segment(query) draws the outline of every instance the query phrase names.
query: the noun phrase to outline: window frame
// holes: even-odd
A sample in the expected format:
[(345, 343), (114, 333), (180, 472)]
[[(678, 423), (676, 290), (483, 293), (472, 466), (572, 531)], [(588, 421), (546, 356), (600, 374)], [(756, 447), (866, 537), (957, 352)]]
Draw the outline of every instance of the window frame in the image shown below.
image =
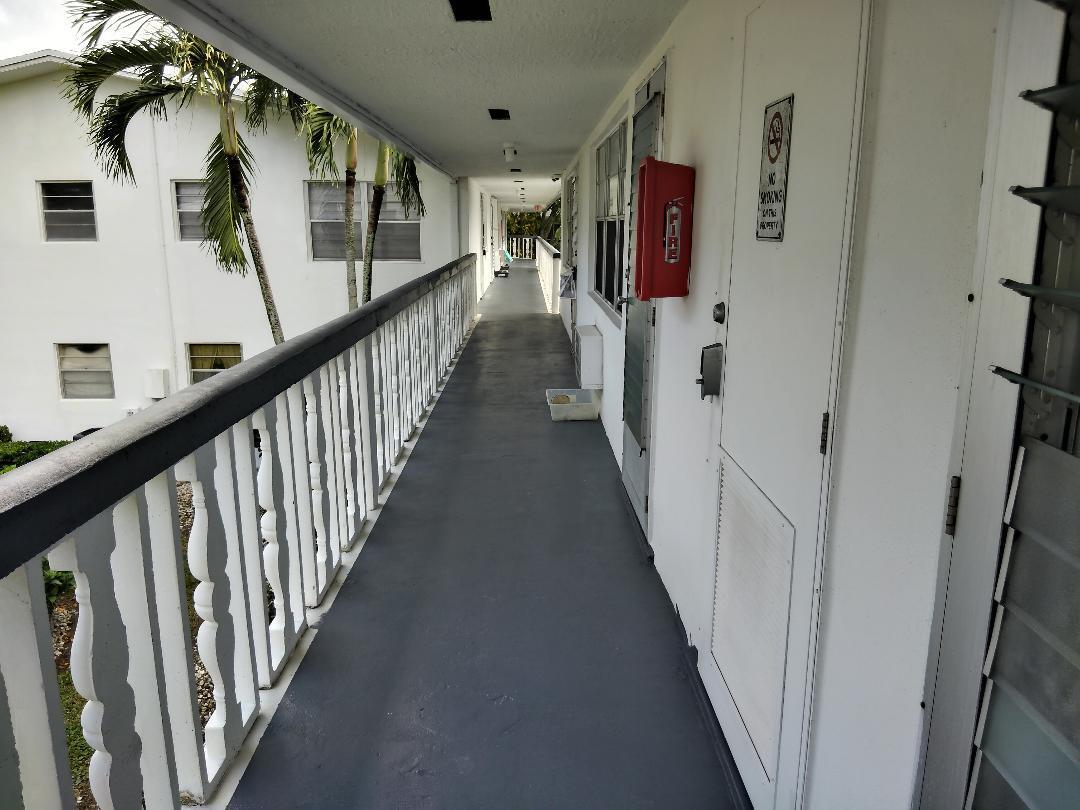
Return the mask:
[[(619, 324), (623, 317), (623, 306), (618, 299), (626, 295), (624, 273), (628, 234), (628, 190), (627, 186), (629, 155), (628, 151), (629, 137), (628, 116), (623, 112), (592, 149), (592, 215), (590, 223), (592, 249), (589, 286), (590, 296)], [(608, 258), (606, 250), (607, 232), (612, 226), (615, 230), (615, 265), (610, 300), (605, 294), (606, 265)], [(618, 201), (615, 213), (611, 213), (609, 194), (616, 176), (610, 173), (612, 162), (610, 145), (617, 135), (621, 137), (621, 149), (616, 154)], [(603, 150), (606, 166), (602, 186), (600, 163)], [(603, 231), (604, 239), (597, 239), (598, 226), (604, 222)], [(600, 278), (597, 272), (599, 262), (603, 262), (604, 272)]]
[[(176, 241), (183, 242), (197, 242), (201, 244), (205, 239), (205, 231), (203, 228), (203, 235), (196, 239), (183, 237), (180, 224), (180, 213), (178, 197), (178, 184), (183, 183), (200, 183), (204, 188), (204, 196), (206, 183), (205, 179), (194, 179), (176, 178), (170, 181), (171, 191), (171, 199), (173, 214), (174, 234)], [(200, 226), (202, 225), (200, 217)]]
[[(373, 181), (362, 181), (358, 180), (356, 184), (356, 198), (354, 202), (354, 220), (357, 225), (357, 261), (363, 261), (365, 236), (370, 190), (373, 185)], [(313, 184), (322, 184), (339, 185), (344, 191), (344, 181), (310, 178), (303, 181), (303, 190), (308, 260), (314, 262), (345, 262), (344, 258), (314, 257), (314, 240), (312, 234), (312, 216), (309, 186)], [(374, 258), (372, 262), (419, 264), (423, 262), (423, 219), (416, 213), (413, 218), (404, 220), (398, 219), (387, 219), (381, 213), (379, 221), (380, 225), (390, 223), (414, 222), (418, 224), (418, 258), (398, 259), (386, 259)], [(313, 222), (339, 222), (339, 220), (330, 220), (320, 219)], [(387, 182), (388, 193), (395, 184)]]
[[(97, 215), (97, 203), (93, 179), (46, 179), (35, 181), (39, 214), (39, 221), (42, 243), (76, 243), (99, 242), (101, 237), (100, 230), (100, 225)], [(93, 215), (94, 227), (94, 234), (92, 238), (61, 237), (55, 238), (49, 238), (46, 215), (44, 186), (48, 184), (80, 184), (84, 183), (90, 185), (90, 197), (92, 204), (90, 211)]]
[[(188, 374), (187, 376), (189, 385), (193, 385), (203, 380), (196, 381), (193, 376), (195, 371), (192, 365), (192, 346), (199, 345), (220, 345), (237, 346), (239, 361), (233, 365), (238, 365), (244, 361), (244, 350), (243, 343), (239, 341), (190, 341), (185, 343), (185, 352)], [(202, 371), (212, 371), (212, 376), (235, 366), (229, 366), (224, 369), (219, 369), (199, 370)]]
[[(63, 401), (91, 401), (104, 402), (116, 400), (116, 389), (115, 376), (112, 359), (111, 343), (63, 342), (53, 343), (56, 361), (57, 381), (59, 397)], [(109, 367), (108, 368), (111, 396), (105, 397), (69, 396), (65, 394), (64, 371), (61, 363), (63, 356), (60, 350), (64, 347), (81, 345), (104, 346), (108, 352)], [(72, 371), (86, 371), (73, 369)]]

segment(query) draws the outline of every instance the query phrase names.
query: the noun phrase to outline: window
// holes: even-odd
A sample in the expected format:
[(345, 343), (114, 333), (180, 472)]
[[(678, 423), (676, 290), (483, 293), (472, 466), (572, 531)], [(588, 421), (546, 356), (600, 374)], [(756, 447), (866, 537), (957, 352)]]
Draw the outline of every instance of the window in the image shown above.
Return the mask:
[[(345, 189), (343, 184), (327, 181), (309, 181), (307, 185), (309, 226), (311, 238), (312, 258), (316, 260), (344, 260), (344, 207)], [(407, 218), (392, 185), (388, 184), (381, 210), (373, 259), (382, 261), (391, 260), (419, 261), (421, 257), (420, 244), (420, 222), (418, 213), (413, 210)], [(357, 229), (357, 259), (361, 258), (366, 218), (354, 203), (354, 219)], [(365, 205), (370, 205), (374, 187), (369, 183), (358, 184), (357, 199), (363, 198)]]
[[(397, 195), (395, 185), (388, 182), (380, 214), (374, 250), (374, 260), (421, 261), (420, 216), (414, 209), (407, 218)], [(373, 193), (373, 185), (367, 184), (367, 200), (370, 205)]]
[(625, 235), (626, 207), (624, 197), (624, 186), (626, 154), (626, 125), (624, 121), (598, 148), (596, 154), (595, 191), (595, 258), (593, 287), (612, 307), (617, 307), (619, 299), (623, 294), (623, 275), (621, 264)]
[(197, 383), (214, 375), (221, 371), (236, 365), (242, 361), (242, 352), (240, 344), (232, 343), (194, 343), (188, 345), (190, 376), (191, 383)]
[(40, 188), (42, 203), (45, 237), (46, 241), (93, 241), (97, 239), (96, 223), (92, 183), (86, 182), (40, 182)]
[(205, 191), (205, 181), (174, 181), (174, 193), (179, 237), (180, 241), (202, 241), (204, 237), (204, 229), (201, 216), (201, 212)]
[(66, 399), (113, 399), (114, 391), (109, 344), (57, 344), (61, 392), (61, 396)]
[(576, 173), (571, 175), (566, 179), (563, 204), (563, 214), (565, 224), (563, 230), (563, 243), (561, 253), (564, 258), (564, 265), (576, 268), (578, 261), (577, 250), (578, 220), (577, 185), (577, 178)]

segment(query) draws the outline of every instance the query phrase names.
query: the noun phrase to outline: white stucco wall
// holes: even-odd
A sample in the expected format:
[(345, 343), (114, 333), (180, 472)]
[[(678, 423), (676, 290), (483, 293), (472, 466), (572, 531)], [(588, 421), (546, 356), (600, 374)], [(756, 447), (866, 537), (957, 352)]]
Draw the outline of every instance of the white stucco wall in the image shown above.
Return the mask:
[[(188, 342), (240, 342), (247, 358), (273, 345), (255, 278), (222, 273), (199, 243), (177, 239), (172, 181), (201, 179), (204, 153), (218, 124), (215, 110), (205, 103), (160, 123), (140, 117), (133, 122), (128, 138), (138, 185), (111, 183), (95, 165), (80, 124), (57, 92), (61, 72), (0, 85), (0, 120), (6, 122), (1, 160), (6, 181), (0, 188), (0, 299), (6, 300), (5, 340), (0, 341), (0, 375), (9, 382), (0, 391), (0, 421), (22, 438), (65, 438), (80, 430), (105, 425), (150, 402), (143, 395), (143, 375), (146, 368), (168, 368), (173, 391), (188, 380)], [(296, 336), (347, 310), (343, 261), (313, 261), (310, 257), (304, 181), (309, 177), (303, 146), (286, 122), (264, 133), (246, 135), (258, 163), (251, 193), (254, 217), (286, 337)], [(421, 262), (374, 262), (374, 297), (453, 260), (458, 254), (457, 190), (454, 181), (422, 164), (418, 166), (428, 213), (421, 223)], [(97, 242), (60, 243), (43, 241), (38, 180), (93, 180), (98, 228)], [(54, 343), (109, 342), (117, 397), (111, 401), (61, 400)], [(363, 135), (358, 181), (373, 177), (375, 141)]]
[[(933, 2), (874, 2), (848, 313), (834, 439), (833, 472), (805, 805), (816, 809), (909, 807), (922, 739), (922, 698), (933, 607), (946, 474), (955, 425), (954, 413), (968, 288), (972, 271), (997, 6), (968, 0), (946, 8)], [(620, 116), (628, 115), (633, 92), (666, 54), (668, 63), (663, 159), (696, 167), (695, 232), (690, 295), (657, 302), (649, 536), (659, 571), (693, 643), (707, 652), (711, 633), (718, 474), (719, 404), (701, 400), (695, 385), (700, 349), (721, 334), (710, 316), (713, 304), (726, 298), (730, 263), (745, 16), (758, 3), (751, 0), (692, 0), (605, 111), (575, 161), (579, 175), (579, 324), (596, 323), (605, 340), (603, 422), (617, 460), (622, 456), (623, 327), (591, 294), (594, 149)]]

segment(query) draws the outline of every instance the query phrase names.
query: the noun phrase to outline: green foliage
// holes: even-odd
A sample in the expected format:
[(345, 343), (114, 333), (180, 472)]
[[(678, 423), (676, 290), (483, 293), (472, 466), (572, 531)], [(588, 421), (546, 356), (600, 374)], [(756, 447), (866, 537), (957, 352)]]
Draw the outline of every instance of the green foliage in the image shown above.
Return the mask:
[(7, 472), (16, 467), (30, 462), (69, 443), (65, 441), (7, 441), (0, 443), (0, 473)]
[(6, 425), (0, 424), (0, 443), (8, 443), (13, 441), (13, 437), (10, 428)]
[(205, 160), (205, 174), (206, 184), (201, 215), (207, 232), (217, 234), (217, 238), (204, 243), (211, 252), (219, 266), (227, 272), (247, 273), (247, 259), (244, 250), (245, 241), (242, 220), (242, 206), (240, 195), (246, 193), (253, 167), (253, 158), (244, 140), (238, 136), (239, 154), (234, 157), (226, 154), (222, 137), (219, 133), (210, 144)]
[(57, 675), (60, 701), (64, 719), (69, 763), (74, 781), (76, 795), (89, 796), (89, 762), (94, 752), (83, 736), (81, 721), (81, 714), (86, 702), (74, 687), (69, 667), (58, 668)]
[(49, 567), (46, 560), (41, 560), (45, 593), (49, 608), (53, 608), (60, 598), (74, 592), (75, 582), (72, 572), (54, 570)]
[(391, 174), (399, 200), (407, 218), (415, 211), (422, 217), (426, 215), (426, 208), (420, 192), (420, 182), (417, 172), (414, 158), (412, 156), (391, 148), (390, 153)]
[(561, 237), (561, 197), (558, 197), (541, 212), (529, 211), (512, 211), (507, 213), (508, 235), (539, 236), (557, 248)]

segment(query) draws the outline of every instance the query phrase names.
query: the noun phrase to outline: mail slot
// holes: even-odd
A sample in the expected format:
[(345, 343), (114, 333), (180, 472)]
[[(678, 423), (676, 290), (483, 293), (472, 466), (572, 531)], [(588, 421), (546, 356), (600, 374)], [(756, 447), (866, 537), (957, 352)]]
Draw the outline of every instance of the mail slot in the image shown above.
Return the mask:
[(689, 166), (659, 161), (652, 157), (646, 157), (638, 169), (638, 203), (634, 279), (634, 295), (640, 301), (664, 297), (680, 297), (689, 294), (689, 278), (692, 243), (695, 170)]

